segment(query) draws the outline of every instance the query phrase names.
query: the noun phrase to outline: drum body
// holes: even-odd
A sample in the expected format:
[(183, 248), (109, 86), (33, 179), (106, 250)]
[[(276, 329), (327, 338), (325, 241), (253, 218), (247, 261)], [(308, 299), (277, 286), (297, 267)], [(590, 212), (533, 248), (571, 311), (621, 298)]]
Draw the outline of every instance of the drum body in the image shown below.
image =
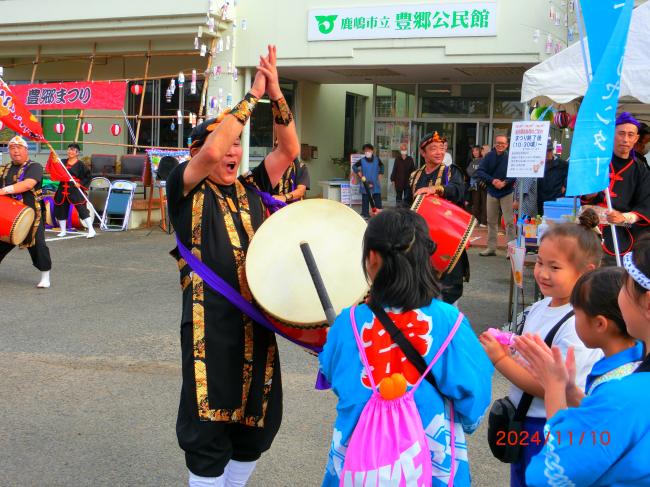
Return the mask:
[(20, 245), (28, 236), (34, 223), (35, 213), (33, 209), (10, 197), (2, 195), (0, 198), (0, 240), (14, 245)]
[(431, 258), (432, 265), (438, 272), (443, 273), (451, 271), (458, 261), (468, 243), (477, 221), (472, 215), (456, 205), (440, 197), (428, 195), (418, 195), (415, 199), (411, 209), (415, 211), (427, 221), (431, 239), (436, 243), (437, 247)]
[(270, 319), (281, 331), (308, 346), (322, 346), (325, 341), (328, 323), (300, 248), (300, 243), (304, 241), (309, 244), (334, 308), (337, 314), (344, 308), (359, 302), (367, 295), (369, 286), (362, 269), (362, 244), (366, 223), (354, 210), (338, 202), (322, 199), (310, 199), (294, 203), (274, 213), (260, 226), (250, 243), (246, 259), (246, 275), (250, 289), (256, 301)]

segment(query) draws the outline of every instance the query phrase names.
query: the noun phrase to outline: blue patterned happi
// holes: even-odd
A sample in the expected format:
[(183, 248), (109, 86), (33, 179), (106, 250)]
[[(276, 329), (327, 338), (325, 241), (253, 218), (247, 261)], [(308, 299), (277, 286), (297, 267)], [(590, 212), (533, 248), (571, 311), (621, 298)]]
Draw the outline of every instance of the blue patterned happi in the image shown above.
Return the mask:
[(613, 146), (616, 112), (620, 91), (620, 82), (626, 43), (634, 0), (584, 0), (582, 4), (584, 20), (589, 39), (589, 48), (593, 78), (579, 110), (573, 141), (566, 196), (575, 196), (599, 192), (609, 185), (609, 167)]

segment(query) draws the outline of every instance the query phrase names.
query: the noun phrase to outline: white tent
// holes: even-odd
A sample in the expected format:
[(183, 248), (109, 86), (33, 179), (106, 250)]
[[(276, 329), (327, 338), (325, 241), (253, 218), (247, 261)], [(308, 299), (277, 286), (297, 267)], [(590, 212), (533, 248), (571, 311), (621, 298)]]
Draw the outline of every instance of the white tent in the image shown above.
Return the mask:
[[(578, 42), (525, 72), (523, 79), (521, 95), (521, 102), (527, 102), (536, 99), (546, 105), (549, 99), (557, 103), (567, 103), (585, 95), (587, 88), (587, 80), (582, 55), (580, 42)], [(650, 26), (650, 1), (635, 8), (632, 16), (626, 49), (621, 82), (621, 98), (631, 97), (645, 104), (650, 104), (650, 47), (648, 43), (648, 26)]]

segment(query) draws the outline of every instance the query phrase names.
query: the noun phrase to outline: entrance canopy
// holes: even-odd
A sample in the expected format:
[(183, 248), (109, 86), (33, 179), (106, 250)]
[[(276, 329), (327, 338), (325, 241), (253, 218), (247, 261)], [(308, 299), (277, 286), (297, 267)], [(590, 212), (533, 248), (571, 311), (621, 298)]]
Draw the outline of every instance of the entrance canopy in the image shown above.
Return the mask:
[[(548, 104), (548, 100), (558, 103), (567, 103), (585, 95), (587, 88), (587, 80), (579, 41), (563, 51), (528, 70), (524, 73), (521, 95), (521, 102), (528, 102), (536, 98), (543, 103)], [(650, 1), (637, 7), (633, 13), (629, 31), (621, 80), (621, 97), (631, 97), (645, 104), (650, 104), (650, 50), (647, 43), (647, 28), (650, 23)]]

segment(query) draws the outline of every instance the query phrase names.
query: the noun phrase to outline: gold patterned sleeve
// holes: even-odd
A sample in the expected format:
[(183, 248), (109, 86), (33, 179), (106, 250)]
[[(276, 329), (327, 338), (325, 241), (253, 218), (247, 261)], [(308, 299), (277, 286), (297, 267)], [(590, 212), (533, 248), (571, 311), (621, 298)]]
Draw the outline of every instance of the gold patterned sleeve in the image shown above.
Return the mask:
[(277, 100), (271, 100), (272, 111), (274, 122), (277, 124), (287, 126), (293, 121), (293, 116), (291, 111), (283, 96)]
[(244, 126), (252, 114), (252, 113), (259, 99), (249, 92), (244, 96), (244, 98), (229, 112)]

